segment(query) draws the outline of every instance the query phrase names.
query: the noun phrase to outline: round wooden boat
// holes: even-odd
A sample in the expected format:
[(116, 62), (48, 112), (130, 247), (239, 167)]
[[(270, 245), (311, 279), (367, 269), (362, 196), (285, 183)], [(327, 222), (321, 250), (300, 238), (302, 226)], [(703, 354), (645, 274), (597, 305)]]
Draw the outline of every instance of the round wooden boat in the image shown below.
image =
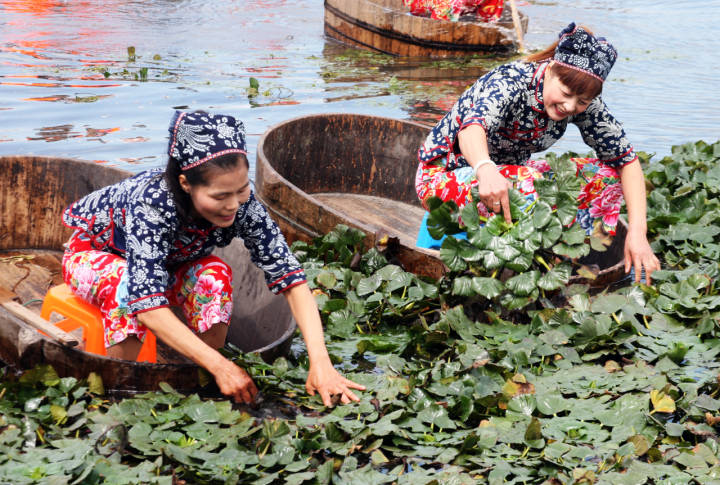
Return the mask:
[[(402, 0), (325, 0), (325, 34), (346, 43), (366, 49), (397, 56), (449, 57), (476, 54), (509, 54), (517, 49), (513, 23), (509, 15), (504, 15), (498, 22), (492, 23), (477, 21), (445, 21), (412, 15)], [(527, 30), (528, 18), (520, 12), (520, 21), (523, 31)]]
[[(78, 160), (43, 157), (9, 156), (0, 158), (0, 171), (6, 175), (0, 179), (0, 287), (15, 293), (23, 305), (36, 311), (38, 318), (41, 299), (50, 286), (61, 282), (60, 265), (62, 246), (71, 233), (61, 223), (61, 211), (73, 201), (94, 190), (126, 178), (133, 174), (114, 168)], [(51, 364), (60, 376), (86, 377), (91, 371), (100, 374), (106, 388), (118, 391), (141, 391), (157, 389), (159, 382), (166, 382), (181, 392), (199, 390), (209, 380), (199, 367), (186, 360), (174, 363), (156, 364), (119, 360), (82, 351), (42, 334), (0, 304), (0, 360), (19, 368), (29, 368), (42, 363)], [(228, 247), (215, 252), (232, 266), (234, 277), (234, 310), (228, 340), (245, 352), (259, 352), (268, 362), (288, 351), (296, 326), (284, 297), (274, 295), (267, 289), (262, 272), (253, 265), (241, 241), (236, 241)]]
[[(438, 251), (415, 247), (424, 210), (418, 200), (414, 186), (418, 150), (429, 131), (428, 127), (418, 123), (389, 118), (354, 114), (320, 114), (295, 118), (272, 126), (258, 142), (256, 170), (256, 194), (269, 210), (289, 241), (311, 239), (329, 232), (339, 223), (360, 229), (366, 234), (366, 247), (387, 246), (390, 256), (408, 271), (435, 279), (445, 274), (446, 268), (440, 260)], [(617, 234), (608, 250), (602, 253), (591, 253), (582, 263), (596, 266), (599, 273), (593, 281), (576, 276), (572, 276), (572, 283), (586, 283), (601, 287), (618, 280), (624, 271), (623, 249), (626, 230), (625, 225), (619, 225)]]

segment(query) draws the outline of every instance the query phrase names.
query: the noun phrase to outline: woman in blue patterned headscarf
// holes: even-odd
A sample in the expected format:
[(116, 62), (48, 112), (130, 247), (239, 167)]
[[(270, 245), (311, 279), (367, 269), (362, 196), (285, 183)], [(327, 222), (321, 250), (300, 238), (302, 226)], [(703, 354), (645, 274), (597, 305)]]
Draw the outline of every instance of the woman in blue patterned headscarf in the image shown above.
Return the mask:
[(431, 196), (454, 201), (461, 207), (470, 201), (471, 188), (477, 186), (480, 198), (478, 209), (482, 215), (501, 214), (510, 222), (508, 189), (513, 186), (526, 196), (529, 205), (536, 196), (532, 181), (548, 174), (549, 167), (544, 160), (531, 160), (530, 154), (546, 150), (563, 135), (569, 123), (576, 124), (586, 144), (596, 152), (598, 159), (575, 158), (579, 173), (586, 180), (578, 201), (577, 222), (589, 233), (614, 234), (622, 203), (626, 200), (629, 226), (625, 244), (626, 273), (634, 266), (637, 282), (644, 268), (649, 284), (651, 273), (661, 267), (651, 249), (646, 234), (646, 202), (644, 178), (639, 161), (620, 124), (612, 115), (600, 96), (604, 82), (617, 57), (615, 48), (602, 37), (596, 37), (586, 28), (572, 23), (560, 33), (558, 41), (544, 51), (530, 56), (523, 61), (509, 63), (492, 70), (467, 89), (431, 132), (418, 152), (419, 165), (415, 185), (423, 206)]
[[(263, 270), (269, 289), (285, 295), (307, 345), (310, 364), (306, 387), (311, 396), (317, 391), (326, 405), (330, 405), (332, 395), (338, 395), (343, 403), (358, 399), (352, 390), (365, 388), (344, 378), (334, 369), (325, 346), (321, 322), (315, 301), (308, 287), (303, 269), (288, 247), (282, 235), (250, 188), (243, 123), (230, 116), (204, 113), (176, 112), (170, 124), (169, 159), (165, 170), (150, 170), (90, 194), (72, 204), (63, 214), (63, 222), (74, 230), (63, 258), (63, 277), (74, 293), (86, 301), (99, 307), (103, 316), (107, 354), (113, 357), (135, 360), (148, 328), (159, 338), (212, 373), (221, 391), (239, 402), (251, 402), (258, 391), (249, 375), (214, 349), (223, 347), (232, 311), (232, 275), (229, 266), (211, 253), (214, 248), (227, 246), (235, 238), (241, 238), (248, 249), (253, 263)], [(187, 326), (169, 309), (170, 305), (182, 307)]]

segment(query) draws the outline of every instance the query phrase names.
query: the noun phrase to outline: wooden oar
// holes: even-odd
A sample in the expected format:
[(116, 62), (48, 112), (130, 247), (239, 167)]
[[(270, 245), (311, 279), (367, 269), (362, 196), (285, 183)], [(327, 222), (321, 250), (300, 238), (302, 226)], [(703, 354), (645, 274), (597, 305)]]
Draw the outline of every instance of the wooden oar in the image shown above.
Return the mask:
[(5, 309), (28, 324), (41, 331), (66, 346), (74, 347), (79, 344), (78, 339), (66, 332), (58, 328), (31, 310), (14, 301), (17, 296), (15, 293), (0, 285), (0, 305)]
[(517, 8), (514, 0), (510, 0), (511, 12), (512, 18), (515, 29), (519, 47), (519, 53), (525, 53), (525, 48), (523, 38), (523, 33), (521, 24)]

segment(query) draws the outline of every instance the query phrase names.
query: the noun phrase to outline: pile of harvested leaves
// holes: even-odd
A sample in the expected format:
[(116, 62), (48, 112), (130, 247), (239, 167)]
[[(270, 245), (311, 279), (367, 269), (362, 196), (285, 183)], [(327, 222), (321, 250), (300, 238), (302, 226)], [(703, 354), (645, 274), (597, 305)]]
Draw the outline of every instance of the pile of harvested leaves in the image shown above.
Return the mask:
[[(50, 368), (37, 368), (18, 378), (6, 374), (0, 386), (0, 475), (3, 483), (292, 483), (422, 484), (529, 483), (563, 484), (720, 483), (720, 409), (718, 373), (720, 294), (718, 282), (720, 247), (720, 144), (695, 143), (673, 148), (673, 155), (645, 166), (649, 186), (648, 228), (664, 269), (654, 274), (654, 286), (636, 285), (594, 294), (584, 285), (567, 284), (577, 259), (590, 245), (568, 223), (565, 205), (576, 189), (572, 178), (563, 179), (564, 156), (552, 160), (560, 181), (555, 199), (546, 193), (534, 211), (515, 213), (512, 225), (493, 221), (481, 227), (473, 211), (455, 212), (438, 203), (431, 221), (431, 230), (449, 234), (466, 230), (468, 239), (445, 238), (441, 254), (452, 272), (440, 282), (427, 282), (390, 263), (375, 249), (361, 254), (362, 234), (341, 226), (312, 244), (296, 244), (295, 250), (304, 263), (326, 325), (328, 347), (338, 366), (352, 379), (368, 386), (360, 402), (329, 409), (303, 391), (307, 363), (301, 349), (268, 365), (251, 354), (234, 357), (252, 373), (268, 406), (292, 412), (274, 413), (234, 407), (227, 401), (180, 395), (170, 389), (118, 401), (107, 400), (97, 379), (58, 378)], [(601, 250), (602, 240), (591, 244)]]

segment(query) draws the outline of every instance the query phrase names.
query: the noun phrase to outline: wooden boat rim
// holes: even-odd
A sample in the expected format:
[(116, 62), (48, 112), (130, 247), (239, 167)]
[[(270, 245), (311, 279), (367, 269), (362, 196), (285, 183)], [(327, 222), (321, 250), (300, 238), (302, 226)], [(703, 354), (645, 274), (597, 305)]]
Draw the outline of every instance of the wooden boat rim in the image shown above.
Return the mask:
[[(417, 122), (381, 116), (335, 112), (318, 114), (302, 115), (282, 121), (268, 128), (258, 141), (256, 156), (257, 163), (262, 164), (264, 170), (268, 172), (265, 177), (269, 175), (278, 180), (300, 198), (308, 201), (315, 205), (320, 206), (328, 212), (341, 219), (347, 220), (350, 224), (361, 229), (369, 235), (377, 233), (378, 229), (324, 204), (320, 200), (291, 182), (283, 175), (278, 172), (270, 161), (265, 151), (266, 138), (276, 131), (285, 126), (294, 124), (304, 120), (345, 118), (350, 117), (358, 119), (370, 119), (393, 123), (400, 122), (415, 126), (424, 130), (429, 130), (429, 126)], [(294, 226), (299, 226), (298, 222), (292, 220), (263, 201), (262, 196), (256, 192), (256, 196), (272, 215), (279, 217), (285, 222)], [(438, 251), (424, 248), (414, 247), (413, 250), (435, 256)], [(307, 232), (313, 234), (317, 237), (323, 235), (310, 228), (302, 227)]]
[[(501, 43), (472, 43), (448, 42), (433, 40), (437, 29), (441, 28), (446, 29), (454, 37), (461, 36), (466, 32), (471, 32), (481, 29), (487, 31), (505, 31), (509, 34), (512, 34), (512, 24), (508, 25), (504, 23), (485, 23), (478, 21), (459, 20), (455, 21), (438, 20), (420, 16), (413, 15), (409, 12), (379, 4), (371, 0), (353, 0), (357, 2), (374, 6), (391, 14), (393, 18), (410, 16), (412, 22), (421, 25), (420, 36), (403, 32), (394, 28), (390, 29), (379, 27), (365, 20), (353, 17), (343, 11), (334, 4), (333, 0), (324, 0), (324, 8), (335, 16), (347, 22), (379, 35), (421, 47), (432, 49), (457, 51), (478, 52), (504, 52), (509, 49), (508, 45)], [(515, 43), (514, 36), (510, 35), (511, 45)], [(398, 22), (392, 22), (393, 27)]]

